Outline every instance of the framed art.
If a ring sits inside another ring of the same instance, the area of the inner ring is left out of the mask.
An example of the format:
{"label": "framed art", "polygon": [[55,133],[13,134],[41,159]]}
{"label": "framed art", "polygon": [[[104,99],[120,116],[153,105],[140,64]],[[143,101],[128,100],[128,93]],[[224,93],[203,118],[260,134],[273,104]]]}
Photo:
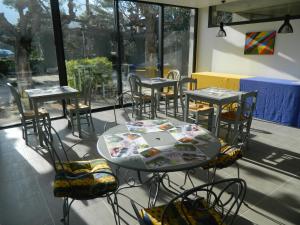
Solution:
{"label": "framed art", "polygon": [[265,31],[261,32],[250,32],[246,33],[246,38],[245,43],[244,54],[247,55],[273,55],[274,53],[274,49],[275,41],[276,31]]}

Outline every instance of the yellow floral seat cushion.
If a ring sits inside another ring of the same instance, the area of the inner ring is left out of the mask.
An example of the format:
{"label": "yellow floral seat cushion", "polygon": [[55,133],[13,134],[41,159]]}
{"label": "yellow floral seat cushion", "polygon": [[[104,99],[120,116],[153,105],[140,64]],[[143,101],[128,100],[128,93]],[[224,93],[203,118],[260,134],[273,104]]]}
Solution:
{"label": "yellow floral seat cushion", "polygon": [[[186,225],[190,224],[197,225],[217,225],[221,224],[222,219],[219,213],[212,209],[208,209],[203,205],[207,205],[203,201],[197,200],[192,201],[178,201],[171,205],[171,207],[167,209],[166,215],[164,219],[164,225]],[[162,205],[164,206],[160,206],[141,210],[140,214],[142,218],[145,225],[162,225],[162,218],[163,212],[166,206],[167,205]]]}
{"label": "yellow floral seat cushion", "polygon": [[221,139],[219,139],[221,144],[221,147],[220,152],[217,157],[209,161],[206,165],[202,166],[203,169],[215,168],[215,167],[219,169],[227,167],[231,165],[237,160],[243,156],[242,153],[241,147],[233,146],[229,145],[224,141]]}
{"label": "yellow floral seat cushion", "polygon": [[[114,192],[117,188],[117,182],[114,176],[107,173],[112,173],[111,168],[104,159],[94,159],[96,160],[82,161],[75,161],[65,162],[61,164],[56,163],[56,168],[57,170],[54,182],[54,195],[57,197],[70,197],[76,199],[90,199],[102,196],[109,192]],[[102,172],[108,172],[106,173],[100,173]]]}
{"label": "yellow floral seat cushion", "polygon": [[[229,111],[221,113],[220,117],[222,121],[223,120],[230,121],[235,121],[237,116],[236,115],[236,111]],[[243,121],[248,119],[243,115],[240,115],[240,118],[238,118],[238,121]]]}

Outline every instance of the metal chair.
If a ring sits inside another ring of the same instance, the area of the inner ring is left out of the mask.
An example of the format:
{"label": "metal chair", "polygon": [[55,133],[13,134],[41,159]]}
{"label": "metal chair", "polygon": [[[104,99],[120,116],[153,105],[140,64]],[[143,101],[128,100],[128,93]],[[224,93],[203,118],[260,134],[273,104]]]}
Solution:
{"label": "metal chair", "polygon": [[[144,93],[142,88],[141,81],[140,77],[134,74],[129,74],[128,76],[128,80],[130,87],[131,94],[133,102],[132,108],[133,110],[139,112],[137,113],[140,119],[141,117],[142,119],[142,112],[144,107],[144,111],[146,111],[146,104],[148,103],[150,109],[150,105],[153,100],[156,109],[156,103],[155,96],[148,95]],[[137,111],[136,109],[136,107],[138,107]],[[150,110],[149,112],[149,117],[150,115]]]}
{"label": "metal chair", "polygon": [[[116,113],[117,109],[121,109],[123,111],[122,115],[125,119],[127,121],[131,121],[131,119],[129,115],[130,113],[128,110],[128,105],[130,108],[133,103],[133,101],[132,96],[130,91],[126,91],[122,93],[115,98],[114,109],[114,124],[116,125],[118,124],[117,115]],[[106,131],[108,127],[109,122],[106,122],[104,126],[104,131]],[[132,109],[132,119],[134,116],[134,112]]]}
{"label": "metal chair", "polygon": [[180,99],[182,110],[183,113],[185,109],[185,104],[189,104],[189,111],[195,115],[195,122],[198,123],[200,122],[199,118],[199,114],[200,115],[208,116],[208,127],[210,128],[212,123],[212,119],[211,118],[213,114],[214,110],[214,108],[205,103],[201,102],[194,101],[187,103],[185,102],[184,95],[184,91],[188,89],[189,90],[195,90],[197,87],[197,80],[192,78],[187,77],[183,78],[179,81],[179,89]]}
{"label": "metal chair", "polygon": [[233,224],[243,201],[246,193],[247,186],[244,180],[236,178],[226,179],[198,186],[191,189],[187,190],[173,198],[168,204],[139,210],[133,200],[130,200],[140,225],[156,224],[157,225],[181,225],[208,224],[229,225]]}
{"label": "metal chair", "polygon": [[[116,193],[119,185],[117,177],[112,172],[111,168],[104,159],[83,160],[73,161],[75,160],[70,160],[67,153],[71,150],[70,149],[66,150],[63,143],[56,130],[52,127],[43,131],[44,142],[45,146],[49,152],[50,158],[55,171],[55,177],[53,185],[55,197],[63,198],[63,217],[61,220],[64,225],[68,225],[70,221],[69,216],[72,203],[76,200],[88,200],[97,198],[106,197],[108,202],[112,207],[116,224],[120,224],[119,210]],[[51,139],[48,137],[50,136],[54,137]],[[55,140],[58,143],[54,144]]]}
{"label": "metal chair", "polygon": [[[174,92],[173,87],[166,87],[164,91],[160,93],[160,96],[164,98],[165,100],[165,113],[167,116],[168,112],[168,108],[170,104],[170,100],[173,99],[174,99]],[[179,82],[181,79],[181,75],[179,71],[180,70],[170,70],[168,73],[166,78],[168,79],[175,80]],[[178,110],[177,108],[176,110]]]}
{"label": "metal chair", "polygon": [[[21,97],[17,89],[12,86],[12,84],[8,83],[7,84],[12,94],[17,105],[21,122],[22,126],[22,130],[23,140],[24,138],[27,146],[28,144],[28,129],[33,128],[33,129],[36,134],[36,129],[35,112],[32,110],[24,110],[21,100]],[[49,114],[46,109],[42,108],[38,108],[38,122],[43,124],[41,125],[46,126],[52,125],[51,124],[51,122]]]}
{"label": "metal chair", "polygon": [[[246,144],[248,144],[248,139],[250,135],[250,131],[253,115],[254,110],[255,110],[257,98],[257,91],[252,91],[241,95],[238,103],[234,105],[234,107],[225,112],[222,112],[220,116],[220,122],[221,122],[223,126],[227,126],[227,131],[226,140],[230,136],[230,132],[233,130],[235,133],[237,132],[241,133],[238,135],[244,139],[245,139]],[[231,128],[234,127],[233,129]]]}
{"label": "metal chair", "polygon": [[72,133],[74,133],[74,122],[76,115],[77,111],[79,111],[80,115],[80,121],[84,116],[89,127],[91,123],[91,125],[93,130],[94,130],[94,126],[91,111],[91,96],[92,90],[93,78],[91,77],[85,77],[84,81],[83,82],[81,94],[81,102],[78,103],[78,109],[77,109],[75,104],[68,104],[66,108],[66,112],[68,120],[68,125],[72,127]]}

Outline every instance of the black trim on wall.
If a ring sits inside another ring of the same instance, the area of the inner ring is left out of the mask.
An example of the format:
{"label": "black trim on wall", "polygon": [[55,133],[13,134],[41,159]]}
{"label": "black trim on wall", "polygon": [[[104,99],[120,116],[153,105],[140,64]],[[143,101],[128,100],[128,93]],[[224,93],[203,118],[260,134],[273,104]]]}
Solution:
{"label": "black trim on wall", "polygon": [[[122,67],[121,69],[122,61],[122,38],[120,30],[119,11],[119,7],[118,0],[114,0],[114,5],[115,23],[116,23],[115,26],[117,36],[115,41],[117,41],[117,87],[118,95],[119,95],[123,92],[122,77]],[[122,104],[122,100],[121,98],[119,104]]]}
{"label": "black trim on wall", "polygon": [[121,0],[124,1],[129,1],[136,2],[152,4],[163,6],[177,7],[191,9],[196,9],[196,8],[188,6],[184,6],[173,4],[162,3],[154,2],[139,0],[134,0],[136,1],[132,0]]}
{"label": "black trim on wall", "polygon": [[196,72],[196,68],[197,62],[196,64],[197,54],[197,48],[198,40],[197,42],[198,34],[198,21],[199,9],[195,9],[195,16],[194,20],[195,18],[194,25],[194,38],[193,55],[193,63],[192,72]]}
{"label": "black trim on wall", "polygon": [[59,74],[59,81],[61,86],[69,85],[68,84],[66,70],[65,59],[62,30],[60,16],[59,4],[58,0],[50,0],[52,16],[53,26],[54,35],[56,50],[57,63]]}
{"label": "black trim on wall", "polygon": [[164,65],[164,6],[161,6],[159,9],[159,42],[159,65],[160,77],[163,77]]}
{"label": "black trim on wall", "polygon": [[[240,25],[256,23],[271,22],[280,21],[284,21],[285,17],[275,17],[277,18],[264,19],[248,21],[244,21],[228,23],[227,23],[223,25],[229,26]],[[212,24],[212,7],[209,7],[208,25],[208,28],[218,27],[220,26],[216,25]],[[297,16],[290,16],[290,20],[296,19],[300,19],[300,15],[295,15]]]}

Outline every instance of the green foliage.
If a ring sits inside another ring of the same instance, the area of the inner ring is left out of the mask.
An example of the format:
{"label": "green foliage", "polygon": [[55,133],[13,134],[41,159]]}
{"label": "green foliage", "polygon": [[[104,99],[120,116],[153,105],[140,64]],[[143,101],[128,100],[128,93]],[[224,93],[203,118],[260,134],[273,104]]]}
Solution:
{"label": "green foliage", "polygon": [[0,59],[0,73],[5,74],[3,75],[8,75],[9,72],[13,72],[15,70],[14,61],[15,60],[7,58],[4,58]]}
{"label": "green foliage", "polygon": [[70,60],[66,62],[66,66],[68,79],[68,85],[77,88],[81,89],[80,85],[85,76],[93,76],[94,82],[94,83],[107,82],[112,80],[112,63],[105,57],[96,57],[94,58],[88,58],[84,59]]}

